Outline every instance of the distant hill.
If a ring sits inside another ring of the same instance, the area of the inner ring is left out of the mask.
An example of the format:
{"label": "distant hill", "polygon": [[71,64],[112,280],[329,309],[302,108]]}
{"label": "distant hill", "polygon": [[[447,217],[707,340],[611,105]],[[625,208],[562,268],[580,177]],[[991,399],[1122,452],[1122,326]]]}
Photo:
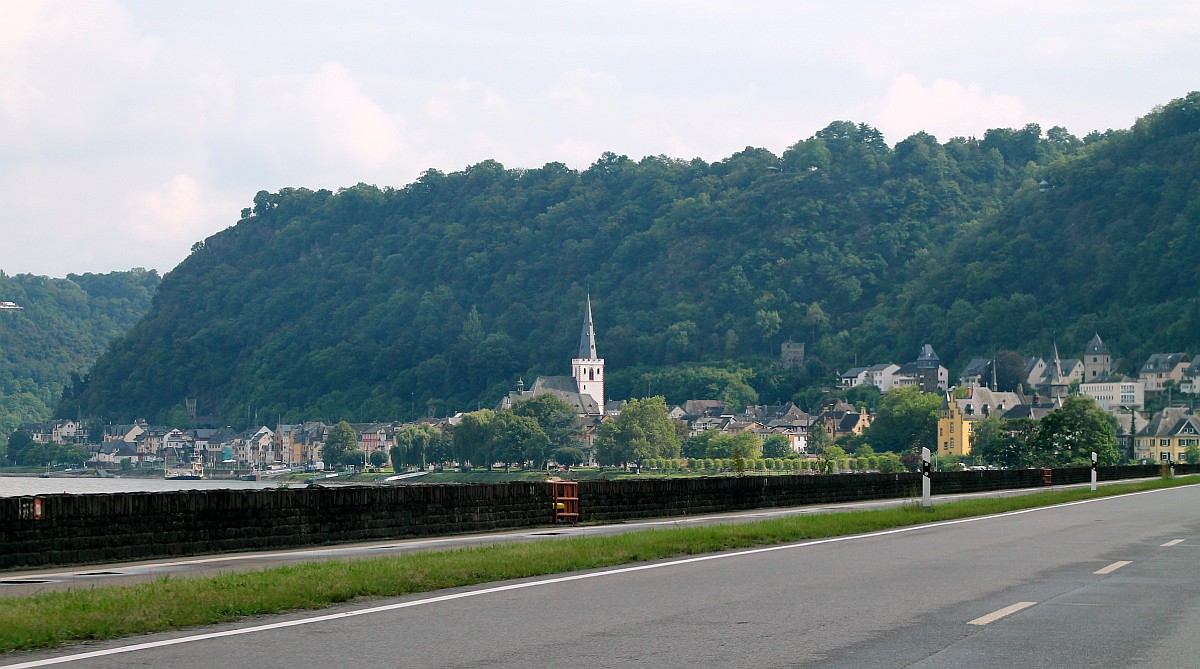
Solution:
{"label": "distant hill", "polygon": [[113,339],[131,328],[149,308],[160,279],[154,270],[135,269],[125,272],[73,274],[62,280],[27,274],[9,276],[0,271],[0,301],[13,302],[23,308],[0,310],[0,440],[5,439],[19,423],[47,420],[58,402],[64,385],[70,383],[72,372],[82,376]]}
{"label": "distant hill", "polygon": [[[360,185],[338,191],[295,189],[259,193],[237,224],[208,239],[164,279],[148,316],[98,360],[88,382],[73,389],[85,411],[114,420],[176,416],[186,397],[235,424],[278,418],[383,419],[493,404],[520,377],[563,373],[575,351],[586,292],[592,294],[600,354],[608,360],[610,396],[665,392],[673,402],[699,390],[719,396],[732,383],[750,384],[761,401],[784,401],[801,386],[855,360],[913,360],[921,343],[931,343],[950,368],[1000,347],[1032,352],[1086,341],[1094,329],[1129,352],[1189,349],[1189,332],[1166,321],[1194,302],[1194,269],[1186,266],[1197,241],[1197,93],[1150,113],[1132,129],[1076,138],[1062,128],[995,129],[978,138],[937,139],[921,132],[891,146],[870,126],[838,121],[779,155],[751,147],[719,162],[605,155],[583,172],[555,164],[521,171],[487,161],[448,175],[432,170],[402,189]],[[769,371],[782,341],[805,342],[813,362],[795,373]]]}

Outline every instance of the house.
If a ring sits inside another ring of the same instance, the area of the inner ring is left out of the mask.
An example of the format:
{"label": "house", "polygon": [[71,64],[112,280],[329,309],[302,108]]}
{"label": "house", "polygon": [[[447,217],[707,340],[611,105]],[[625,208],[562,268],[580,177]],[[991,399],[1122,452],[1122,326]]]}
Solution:
{"label": "house", "polygon": [[937,439],[937,454],[942,455],[953,455],[964,457],[971,455],[973,443],[973,429],[976,422],[992,416],[1003,416],[1011,409],[1021,404],[1021,398],[1017,393],[994,391],[984,387],[968,387],[965,397],[956,397],[953,391],[947,392],[939,413]]}
{"label": "house", "polygon": [[359,449],[369,463],[372,454],[376,452],[382,452],[385,457],[390,457],[390,450],[393,445],[394,427],[389,423],[370,423],[366,424],[353,424],[357,437]]}
{"label": "house", "polygon": [[1079,387],[1080,393],[1093,398],[1101,408],[1110,413],[1115,413],[1123,408],[1126,413],[1130,410],[1138,410],[1144,406],[1145,386],[1142,381],[1122,375],[1109,375],[1082,382]]}
{"label": "house", "polygon": [[1182,382],[1185,369],[1189,367],[1189,359],[1186,353],[1161,353],[1151,355],[1147,361],[1140,366],[1138,378],[1145,384],[1145,392],[1156,393],[1164,391],[1168,384],[1178,385]]}
{"label": "house", "polygon": [[866,384],[866,377],[867,367],[854,367],[843,372],[839,373],[839,386],[844,389],[860,386]]}
{"label": "house", "polygon": [[872,385],[876,387],[883,393],[885,393],[901,384],[896,375],[902,367],[893,363],[882,363],[871,366],[867,368],[864,376],[865,385]]}
{"label": "house", "polygon": [[1193,394],[1200,393],[1200,357],[1190,364],[1184,369],[1180,386],[1180,391],[1186,393]]}
{"label": "house", "polygon": [[1140,460],[1167,461],[1182,462],[1189,447],[1200,445],[1200,417],[1195,416],[1190,408],[1182,407],[1167,407],[1152,418],[1149,423],[1137,431],[1134,438],[1134,458]]}
{"label": "house", "polygon": [[851,405],[839,399],[827,403],[815,417],[811,425],[821,425],[832,440],[841,436],[852,435],[861,435],[870,424],[870,416]]}
{"label": "house", "polygon": [[87,448],[91,454],[88,463],[104,466],[119,465],[124,461],[135,464],[140,462],[143,454],[139,453],[135,444],[122,440],[107,440],[98,444],[89,444]]}
{"label": "house", "polygon": [[1036,357],[1025,358],[1025,364],[1023,372],[1023,383],[1030,388],[1036,387],[1044,375],[1047,367],[1047,363],[1043,358]]}
{"label": "house", "polygon": [[973,358],[964,369],[960,373],[958,380],[958,387],[967,388],[985,386],[993,386],[990,382],[993,372],[993,360],[986,358]]}
{"label": "house", "polygon": [[140,423],[120,425],[105,425],[103,433],[103,438],[105,441],[114,440],[124,441],[128,443],[135,443],[138,436],[144,432],[145,425]]}

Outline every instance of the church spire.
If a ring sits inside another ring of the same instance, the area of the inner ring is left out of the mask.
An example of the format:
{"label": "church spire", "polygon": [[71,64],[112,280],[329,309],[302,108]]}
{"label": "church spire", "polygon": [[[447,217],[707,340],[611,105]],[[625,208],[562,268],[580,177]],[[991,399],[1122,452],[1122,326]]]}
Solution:
{"label": "church spire", "polygon": [[597,355],[590,297],[588,293],[585,318],[581,335],[578,359],[598,359]]}

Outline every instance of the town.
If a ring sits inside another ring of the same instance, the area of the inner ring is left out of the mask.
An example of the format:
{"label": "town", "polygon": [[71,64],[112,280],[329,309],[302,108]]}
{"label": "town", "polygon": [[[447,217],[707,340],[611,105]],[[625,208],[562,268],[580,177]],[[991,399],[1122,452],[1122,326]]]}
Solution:
{"label": "town", "polygon": [[[345,465],[423,469],[433,464],[543,466],[591,464],[646,465],[646,452],[630,456],[598,454],[596,440],[606,422],[619,420],[628,403],[605,397],[605,361],[598,355],[589,297],[577,356],[571,361],[572,375],[540,377],[527,390],[522,380],[487,417],[541,397],[576,418],[563,438],[536,451],[463,450],[465,439],[452,436],[462,421],[479,422],[480,411],[412,422],[328,423],[319,421],[258,426],[248,430],[209,426],[186,429],[140,421],[89,430],[85,421],[67,419],[20,426],[27,435],[26,462],[83,460],[91,468],[174,468],[196,462],[211,471],[311,471]],[[1036,357],[1019,360],[1019,378],[1014,391],[997,390],[1001,365],[996,358],[972,358],[952,384],[932,345],[925,344],[914,361],[903,364],[883,363],[849,369],[836,375],[838,390],[874,393],[916,392],[941,397],[934,454],[954,464],[991,465],[973,451],[977,426],[987,419],[1038,421],[1062,406],[1069,396],[1087,397],[1112,418],[1125,462],[1192,461],[1200,454],[1200,421],[1189,407],[1172,406],[1170,393],[1195,397],[1200,364],[1185,353],[1158,353],[1136,366],[1136,376],[1117,374],[1115,357],[1097,333],[1077,358],[1060,358],[1056,344],[1049,359]],[[877,415],[868,407],[835,397],[807,412],[794,404],[733,406],[716,399],[692,399],[663,409],[684,448],[654,453],[672,460],[682,454],[692,468],[722,468],[722,458],[756,458],[794,459],[798,465],[758,464],[759,468],[822,471],[839,468],[814,464],[832,445],[847,444],[860,459],[841,464],[841,469],[878,469],[880,463],[860,456],[874,454],[869,442],[862,443]],[[804,346],[788,342],[780,350],[783,364],[802,362]],[[1168,396],[1157,414],[1146,413],[1146,398]],[[727,439],[724,450],[712,443],[717,436],[742,439],[741,446]],[[190,418],[198,424],[194,403],[189,403]]]}

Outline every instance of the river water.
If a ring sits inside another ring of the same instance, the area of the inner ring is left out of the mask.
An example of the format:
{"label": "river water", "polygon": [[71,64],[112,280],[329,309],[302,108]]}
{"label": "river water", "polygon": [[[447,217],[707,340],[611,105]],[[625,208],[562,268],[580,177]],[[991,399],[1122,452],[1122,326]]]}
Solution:
{"label": "river water", "polygon": [[[17,476],[0,476],[0,497],[58,494],[83,494],[133,492],[153,492],[187,490],[244,489],[274,488],[282,485],[277,481],[205,480],[169,480],[153,478],[48,478]],[[299,487],[304,484],[291,484]]]}

